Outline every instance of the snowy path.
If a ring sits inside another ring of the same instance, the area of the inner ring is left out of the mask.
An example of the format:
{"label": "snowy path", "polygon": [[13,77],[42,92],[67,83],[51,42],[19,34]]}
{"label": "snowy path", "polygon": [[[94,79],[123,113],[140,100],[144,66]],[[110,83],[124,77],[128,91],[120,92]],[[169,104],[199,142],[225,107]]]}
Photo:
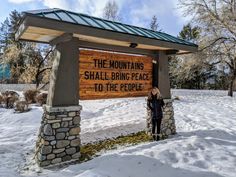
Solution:
{"label": "snowy path", "polygon": [[82,143],[85,143],[93,141],[101,140],[103,139],[116,137],[122,135],[126,135],[131,133],[138,132],[145,129],[146,124],[145,119],[146,107],[145,98],[141,97],[142,98],[114,99],[101,100],[81,101],[80,103],[83,107],[81,115],[82,119],[81,124],[82,129],[81,136]]}
{"label": "snowy path", "polygon": [[[82,164],[72,165],[63,169],[58,169],[42,170],[34,165],[28,166],[30,170],[23,170],[25,163],[30,164],[38,128],[39,128],[42,111],[41,108],[33,107],[31,111],[23,114],[14,114],[12,110],[0,109],[0,177],[26,176],[49,176],[62,177],[67,176],[82,177],[104,177],[108,176],[115,177],[141,177],[145,176],[150,177],[167,177],[171,176],[180,177],[219,177],[223,176],[228,177],[234,177],[236,173],[236,97],[231,98],[226,96],[226,92],[222,91],[204,91],[182,90],[174,90],[173,95],[179,96],[180,100],[174,102],[174,106],[175,116],[178,134],[170,139],[162,141],[142,144],[140,145],[116,150],[108,152],[97,158]],[[82,143],[139,131],[145,127],[145,98],[131,98],[129,99],[99,100],[93,101],[81,101],[83,108],[81,125],[82,129],[81,135]]]}

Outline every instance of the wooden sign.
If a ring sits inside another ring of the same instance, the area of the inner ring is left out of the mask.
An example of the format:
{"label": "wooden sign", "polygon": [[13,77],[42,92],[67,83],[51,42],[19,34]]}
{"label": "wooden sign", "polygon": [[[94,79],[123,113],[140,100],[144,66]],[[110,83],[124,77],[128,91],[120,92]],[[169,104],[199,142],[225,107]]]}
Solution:
{"label": "wooden sign", "polygon": [[79,91],[80,99],[101,99],[110,98],[129,97],[146,96],[152,87],[152,58],[145,56],[140,56],[112,53],[96,51],[88,50],[81,50],[79,60]]}

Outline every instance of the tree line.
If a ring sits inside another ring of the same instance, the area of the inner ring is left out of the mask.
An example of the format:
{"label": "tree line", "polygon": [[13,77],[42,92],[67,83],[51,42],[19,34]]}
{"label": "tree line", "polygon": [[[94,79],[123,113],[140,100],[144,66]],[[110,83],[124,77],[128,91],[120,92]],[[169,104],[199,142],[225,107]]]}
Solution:
{"label": "tree line", "polygon": [[35,83],[37,88],[41,82],[42,83],[45,84],[49,82],[49,74],[51,69],[53,54],[53,50],[49,45],[45,45],[22,41],[15,41],[15,31],[17,30],[18,24],[21,18],[22,14],[14,9],[9,15],[1,25],[0,28],[0,64],[10,65],[10,71],[11,75],[9,79],[1,81],[7,83]]}
{"label": "tree line", "polygon": [[178,36],[183,39],[197,43],[199,46],[199,51],[193,54],[182,56],[176,56],[177,60],[170,59],[170,72],[172,87],[182,88],[211,89],[228,89],[228,96],[233,96],[233,91],[236,87],[236,54],[235,50],[236,40],[236,28],[235,24],[236,18],[236,0],[179,0],[179,8],[183,11],[184,15],[191,17],[191,22],[183,27],[183,29]]}
{"label": "tree line", "polygon": [[[184,15],[191,16],[192,20],[188,24],[184,25],[178,36],[181,39],[193,42],[199,45],[199,51],[193,54],[179,55],[169,57],[171,84],[172,88],[200,89],[228,89],[228,95],[233,96],[234,83],[236,82],[236,55],[235,51],[236,39],[236,0],[179,0],[179,8],[183,9]],[[0,64],[9,64],[11,72],[11,78],[6,82],[13,83],[35,83],[37,88],[40,83],[45,84],[49,83],[49,77],[54,53],[54,49],[48,45],[37,44],[23,41],[15,41],[14,35],[22,14],[15,10],[10,13],[8,18],[0,24]],[[114,21],[122,21],[122,15],[115,1],[108,1],[103,9],[103,18]],[[162,31],[158,22],[157,16],[155,15],[150,18],[150,22],[148,28],[155,31]]]}

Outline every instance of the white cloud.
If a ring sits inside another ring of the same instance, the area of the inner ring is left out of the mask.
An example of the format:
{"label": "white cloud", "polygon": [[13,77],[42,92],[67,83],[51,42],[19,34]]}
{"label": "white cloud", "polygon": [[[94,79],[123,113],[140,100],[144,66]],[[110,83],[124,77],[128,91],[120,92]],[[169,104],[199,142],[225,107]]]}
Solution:
{"label": "white cloud", "polygon": [[[122,21],[126,23],[132,24],[136,26],[148,27],[151,19],[153,15],[156,15],[160,26],[164,31],[168,31],[173,34],[178,32],[183,25],[187,23],[190,19],[190,17],[184,17],[182,11],[178,7],[178,0],[115,0],[119,7],[121,13]],[[8,0],[9,2],[18,4],[31,2],[31,4],[35,2],[42,5],[47,8],[59,8],[73,11],[88,14],[93,16],[102,17],[104,7],[108,0]],[[178,29],[175,27],[178,26]]]}
{"label": "white cloud", "polygon": [[70,3],[67,3],[71,1],[61,0],[42,0],[42,1],[44,5],[45,6],[51,8],[60,8],[68,10],[70,9]]}
{"label": "white cloud", "polygon": [[[86,13],[93,16],[102,17],[103,11],[103,10],[105,6],[108,1],[109,0],[75,0],[75,3],[72,7],[71,5],[71,10],[78,12]],[[126,0],[116,0],[116,2],[120,8],[122,7],[123,3]]]}
{"label": "white cloud", "polygon": [[[49,8],[60,8],[77,12],[84,13],[88,14],[93,16],[102,17],[103,9],[108,1],[109,0],[39,0],[43,2],[44,6],[48,7]],[[128,1],[126,0],[115,0],[119,7],[122,8],[122,5],[123,7],[125,1]]]}
{"label": "white cloud", "polygon": [[180,9],[178,7],[178,0],[167,0],[169,1],[163,0],[148,0],[146,1],[142,1],[140,2],[142,3],[135,7],[132,7],[130,10],[130,15],[132,18],[132,23],[137,25],[143,26],[147,25],[147,21],[150,21],[152,16],[155,15],[156,15],[158,20],[162,19],[162,20],[171,16],[174,18],[172,19],[176,18],[176,22],[181,24],[189,20],[185,18],[184,18],[182,13]]}
{"label": "white cloud", "polygon": [[34,1],[32,0],[7,0],[11,3],[20,4],[30,2]]}
{"label": "white cloud", "polygon": [[177,0],[171,0],[174,6],[174,11],[176,15],[178,18],[178,22],[182,23],[186,23],[190,21],[192,17],[190,16],[185,16],[184,13],[183,8],[182,10],[179,6],[179,4]]}

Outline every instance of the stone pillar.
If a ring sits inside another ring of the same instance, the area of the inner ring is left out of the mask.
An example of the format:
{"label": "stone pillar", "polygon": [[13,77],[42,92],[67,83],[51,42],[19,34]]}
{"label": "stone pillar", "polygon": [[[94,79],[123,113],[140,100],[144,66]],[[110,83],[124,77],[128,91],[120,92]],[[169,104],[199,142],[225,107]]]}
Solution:
{"label": "stone pillar", "polygon": [[36,144],[36,160],[39,166],[46,166],[67,161],[72,160],[78,159],[80,156],[80,116],[81,106],[56,107],[45,106],[44,107],[44,112],[38,137],[38,140]]}
{"label": "stone pillar", "polygon": [[[165,105],[163,109],[163,117],[161,125],[161,133],[162,137],[167,137],[172,134],[174,134],[176,133],[176,129],[174,115],[173,105],[172,102],[174,102],[170,99],[164,99]],[[151,135],[152,129],[152,123],[151,118],[152,120],[151,111],[151,110],[147,108],[147,126],[146,124],[147,132],[150,136]]]}
{"label": "stone pillar", "polygon": [[[168,57],[164,51],[159,51],[156,60],[158,60],[158,87],[164,99],[165,105],[163,109],[163,117],[161,127],[161,132],[162,136],[167,137],[169,136],[167,135],[175,134],[176,132],[176,128],[175,123],[173,106],[171,98],[170,89],[169,71],[168,66]],[[151,120],[152,118],[151,114],[151,110],[147,108],[147,124],[146,126],[148,134],[151,134],[152,126]]]}
{"label": "stone pillar", "polygon": [[78,66],[79,54],[78,39],[74,38],[72,34],[64,34],[64,35],[53,41],[57,41],[56,46],[56,54],[53,63],[52,71],[51,76],[47,103],[44,107],[44,111],[42,119],[41,126],[39,130],[38,140],[36,144],[36,153],[35,155],[37,163],[41,166],[46,166],[72,160],[79,159],[80,155],[80,112],[82,108],[79,104],[79,82],[79,73]]}

